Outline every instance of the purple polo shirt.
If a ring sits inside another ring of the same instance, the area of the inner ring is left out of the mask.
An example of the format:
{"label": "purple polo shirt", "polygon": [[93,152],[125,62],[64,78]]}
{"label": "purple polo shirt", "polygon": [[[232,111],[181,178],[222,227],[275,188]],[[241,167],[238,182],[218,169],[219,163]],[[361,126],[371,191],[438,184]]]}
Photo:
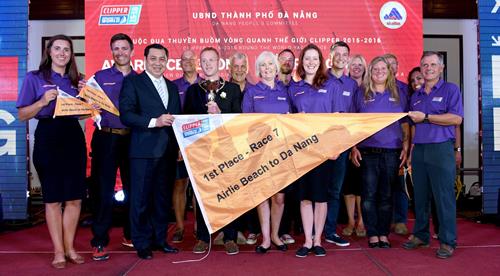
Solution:
{"label": "purple polo shirt", "polygon": [[[177,87],[178,88],[181,105],[181,111],[183,108],[185,100],[185,96],[188,89],[191,84],[183,76],[173,81],[174,83]],[[198,74],[197,77],[194,83],[192,84],[200,82],[202,79]]]}
{"label": "purple polo shirt", "polygon": [[272,88],[262,82],[260,82],[245,89],[246,91],[243,97],[242,106],[242,113],[273,113],[284,114],[291,112],[290,105],[290,101],[287,89],[282,82],[275,81],[275,87]]}
{"label": "purple polo shirt", "polygon": [[333,82],[327,80],[320,89],[315,88],[303,80],[301,81],[290,83],[288,93],[292,103],[293,111],[298,113],[302,112],[309,113],[324,113],[345,112],[345,108],[341,98],[341,88]]}
{"label": "purple polo shirt", "polygon": [[[31,71],[26,74],[19,96],[16,103],[17,108],[29,106],[39,100],[44,95],[46,91],[53,89],[57,89],[57,87],[67,93],[73,96],[78,96],[78,89],[72,85],[70,80],[67,75],[62,76],[54,71],[51,71],[51,77],[49,82],[45,81],[41,72],[39,73],[37,69],[36,71]],[[46,106],[41,109],[35,116],[36,119],[47,118],[52,118],[54,113],[56,100],[53,100]]]}
{"label": "purple polo shirt", "polygon": [[[420,111],[426,114],[442,114],[449,113],[464,117],[462,99],[460,90],[456,84],[446,82],[441,79],[437,83],[431,90],[430,94],[426,94],[424,86],[412,95],[409,108],[413,111]],[[414,144],[439,143],[451,140],[455,140],[455,125],[445,126],[429,123],[417,123],[415,126],[415,133],[413,141]]]}
{"label": "purple polo shirt", "polygon": [[[387,90],[382,93],[376,93],[367,100],[365,99],[364,94],[365,92],[363,88],[359,88],[356,93],[354,107],[356,112],[361,113],[404,113],[408,112],[408,97],[406,93],[399,90],[399,102],[397,99],[390,96],[390,91]],[[373,147],[395,149],[402,148],[402,134],[401,123],[407,122],[407,119],[402,119],[386,127],[358,144],[359,148]]]}
{"label": "purple polo shirt", "polygon": [[345,112],[354,112],[354,96],[358,88],[358,83],[347,75],[343,75],[339,78],[332,74],[331,70],[328,70],[329,81],[336,83],[340,88],[341,98],[345,106]]}
{"label": "purple polo shirt", "polygon": [[[123,81],[125,77],[122,72],[118,70],[115,66],[111,66],[113,67],[107,69],[101,70],[95,73],[94,78],[98,83],[105,93],[116,107],[119,108],[119,97],[122,86]],[[102,119],[100,123],[102,127],[117,128],[128,128],[122,124],[119,117],[105,110],[101,110],[101,115]],[[138,74],[133,70],[128,74],[133,75]]]}

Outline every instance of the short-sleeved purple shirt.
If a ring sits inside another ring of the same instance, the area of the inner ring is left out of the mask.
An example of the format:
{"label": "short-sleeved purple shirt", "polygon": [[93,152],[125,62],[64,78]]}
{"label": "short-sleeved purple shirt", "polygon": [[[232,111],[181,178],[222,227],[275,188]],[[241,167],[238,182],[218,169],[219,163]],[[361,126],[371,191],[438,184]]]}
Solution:
{"label": "short-sleeved purple shirt", "polygon": [[358,86],[357,82],[348,76],[347,75],[343,75],[339,78],[332,74],[331,70],[328,71],[329,81],[332,81],[337,84],[340,88],[341,97],[342,101],[345,106],[345,112],[354,112],[353,103],[354,105],[354,97],[357,90]]}
{"label": "short-sleeved purple shirt", "polygon": [[[395,97],[391,97],[390,92],[387,90],[382,93],[376,93],[367,99],[365,99],[363,88],[359,88],[355,97],[355,111],[359,113],[404,113],[408,111],[408,97],[406,93],[399,90],[399,101]],[[358,144],[358,147],[363,148],[370,147],[396,149],[402,147],[402,134],[401,123],[406,122],[407,121],[403,119],[388,126]]]}
{"label": "short-sleeved purple shirt", "polygon": [[[16,103],[17,108],[29,106],[37,101],[49,90],[58,88],[73,96],[78,96],[78,89],[71,84],[71,81],[67,75],[62,76],[54,71],[51,71],[51,77],[49,82],[45,80],[42,73],[37,70],[35,71],[31,71],[26,74],[19,96]],[[56,101],[55,99],[46,106],[41,109],[35,116],[36,119],[49,118],[53,117]]]}
{"label": "short-sleeved purple shirt", "polygon": [[[431,90],[428,95],[425,91],[425,87],[423,87],[418,90],[412,95],[409,109],[413,111],[420,111],[428,115],[452,113],[461,117],[464,116],[461,92],[457,85],[445,81],[441,79],[436,84]],[[412,142],[415,144],[438,143],[444,142],[450,140],[455,140],[455,125],[445,126],[429,123],[417,123],[415,126],[415,134]]]}
{"label": "short-sleeved purple shirt", "polygon": [[[95,73],[94,77],[97,82],[115,106],[115,107],[119,108],[119,97],[124,77],[123,73],[113,66],[107,69],[101,70]],[[119,117],[105,110],[101,110],[101,115],[102,119],[100,123],[102,127],[117,128],[126,128],[126,126],[121,123]],[[135,75],[137,74],[133,69],[130,73],[130,75]]]}
{"label": "short-sleeved purple shirt", "polygon": [[292,108],[294,112],[317,113],[324,113],[345,112],[345,107],[341,98],[341,89],[338,85],[331,81],[326,81],[321,88],[317,89],[303,80],[291,83],[288,89],[288,93],[292,103]]}
{"label": "short-sleeved purple shirt", "polygon": [[[181,105],[181,110],[182,110],[184,105],[185,99],[185,97],[187,90],[191,84],[183,76],[173,81],[174,83],[177,87],[178,88]],[[198,74],[197,77],[194,83],[192,84],[200,82],[202,79]]]}
{"label": "short-sleeved purple shirt", "polygon": [[290,104],[290,100],[286,86],[281,81],[275,81],[275,86],[272,88],[262,82],[260,82],[245,89],[246,91],[243,97],[242,106],[242,113],[272,113],[285,114],[291,111]]}

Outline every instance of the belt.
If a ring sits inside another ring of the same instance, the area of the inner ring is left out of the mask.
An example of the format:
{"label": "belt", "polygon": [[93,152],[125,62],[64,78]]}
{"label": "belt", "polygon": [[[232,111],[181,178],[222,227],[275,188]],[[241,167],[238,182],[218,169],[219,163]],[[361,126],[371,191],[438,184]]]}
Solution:
{"label": "belt", "polygon": [[114,134],[123,135],[128,135],[130,133],[130,129],[126,128],[116,128],[102,127],[100,130],[100,131]]}
{"label": "belt", "polygon": [[361,153],[369,154],[372,153],[398,153],[402,150],[399,148],[395,149],[387,148],[380,148],[372,147],[368,147],[366,148],[361,148],[359,149]]}

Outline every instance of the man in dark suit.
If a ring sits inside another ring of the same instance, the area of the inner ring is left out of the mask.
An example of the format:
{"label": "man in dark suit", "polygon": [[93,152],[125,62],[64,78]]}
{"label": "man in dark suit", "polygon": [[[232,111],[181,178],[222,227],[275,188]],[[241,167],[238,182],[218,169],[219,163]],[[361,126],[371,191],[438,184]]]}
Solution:
{"label": "man in dark suit", "polygon": [[150,44],[145,49],[145,71],[136,76],[129,76],[125,78],[120,96],[120,120],[131,129],[130,157],[131,175],[131,201],[130,212],[132,236],[132,241],[139,257],[143,259],[152,259],[152,248],[168,253],[175,253],[179,250],[171,247],[166,241],[168,220],[167,216],[170,204],[172,188],[175,176],[177,152],[177,145],[171,125],[174,119],[173,114],[180,114],[180,101],[176,85],[163,76],[167,64],[168,50],[160,44]]}

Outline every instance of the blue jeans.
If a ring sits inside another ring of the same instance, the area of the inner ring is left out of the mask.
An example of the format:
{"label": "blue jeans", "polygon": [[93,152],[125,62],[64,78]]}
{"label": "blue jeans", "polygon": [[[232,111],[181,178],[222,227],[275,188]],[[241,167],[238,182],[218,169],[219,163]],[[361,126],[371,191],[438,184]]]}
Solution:
{"label": "blue jeans", "polygon": [[400,150],[394,149],[382,150],[371,148],[360,149],[362,156],[361,164],[362,172],[362,207],[363,217],[367,232],[367,237],[378,236],[388,236],[390,232],[390,227],[392,219],[392,195],[393,187],[398,183],[399,155]]}
{"label": "blue jeans", "polygon": [[424,242],[429,243],[430,239],[429,224],[430,201],[434,198],[439,225],[439,237],[440,243],[455,247],[457,234],[456,229],[456,203],[454,190],[456,171],[455,165],[454,144],[453,140],[448,142],[429,144],[416,144],[413,150],[412,157],[416,221],[413,231],[414,235]]}
{"label": "blue jeans", "polygon": [[394,214],[393,221],[395,223],[402,223],[406,224],[407,222],[408,207],[409,201],[407,195],[405,191],[405,187],[406,185],[404,176],[399,176],[398,181],[394,188],[393,193]]}
{"label": "blue jeans", "polygon": [[348,160],[349,150],[347,150],[340,154],[338,158],[334,161],[333,170],[333,180],[328,190],[329,199],[328,202],[327,216],[325,224],[325,236],[330,236],[336,233],[337,219],[339,211],[340,205],[340,195],[342,188],[342,186],[347,168],[347,164]]}

